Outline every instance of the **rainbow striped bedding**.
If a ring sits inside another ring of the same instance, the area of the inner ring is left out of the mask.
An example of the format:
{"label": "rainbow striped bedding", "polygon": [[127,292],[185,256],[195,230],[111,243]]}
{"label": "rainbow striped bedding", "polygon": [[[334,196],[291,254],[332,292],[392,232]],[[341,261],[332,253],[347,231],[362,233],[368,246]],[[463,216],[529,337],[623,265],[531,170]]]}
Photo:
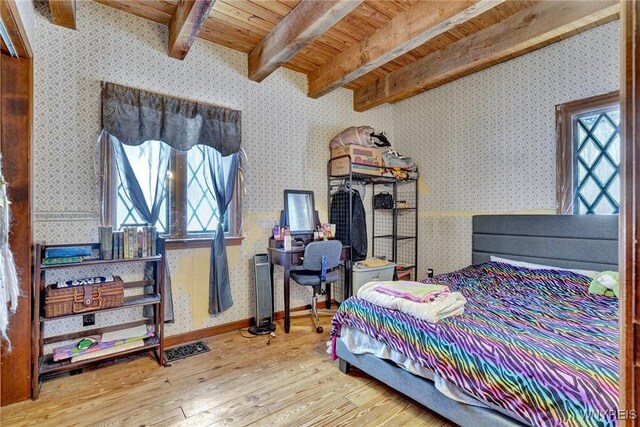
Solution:
{"label": "rainbow striped bedding", "polygon": [[353,296],[342,303],[332,322],[332,338],[338,335],[342,324],[359,329],[435,372],[471,395],[512,412],[535,426],[603,426],[618,425],[615,416],[619,380],[618,367],[618,299],[588,294],[589,278],[571,272],[550,270],[532,270],[491,262],[470,267],[424,281],[448,286],[453,291],[460,291],[467,299],[464,314],[431,324],[402,313],[374,305]]}

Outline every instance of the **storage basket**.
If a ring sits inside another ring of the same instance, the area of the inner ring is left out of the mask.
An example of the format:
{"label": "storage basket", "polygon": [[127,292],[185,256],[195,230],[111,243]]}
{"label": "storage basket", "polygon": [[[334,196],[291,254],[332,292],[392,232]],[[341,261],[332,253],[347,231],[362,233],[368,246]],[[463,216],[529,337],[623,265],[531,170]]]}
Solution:
{"label": "storage basket", "polygon": [[52,286],[48,286],[45,291],[45,303],[44,305],[45,317],[55,317],[123,306],[124,302],[124,284],[120,278],[116,278],[114,282],[100,284],[79,286],[57,289]]}

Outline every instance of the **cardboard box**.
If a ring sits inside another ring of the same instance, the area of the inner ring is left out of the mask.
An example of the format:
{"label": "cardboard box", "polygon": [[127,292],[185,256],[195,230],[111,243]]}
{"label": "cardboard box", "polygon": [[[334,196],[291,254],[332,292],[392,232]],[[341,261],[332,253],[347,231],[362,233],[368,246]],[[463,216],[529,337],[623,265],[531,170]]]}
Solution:
{"label": "cardboard box", "polygon": [[[338,157],[347,155],[351,156],[351,164],[352,172],[362,174],[377,176],[381,176],[383,171],[381,168],[384,164],[381,150],[374,147],[366,147],[358,145],[348,145],[331,149],[331,158],[334,159]],[[349,175],[349,158],[345,157],[331,162],[331,175],[336,176]]]}

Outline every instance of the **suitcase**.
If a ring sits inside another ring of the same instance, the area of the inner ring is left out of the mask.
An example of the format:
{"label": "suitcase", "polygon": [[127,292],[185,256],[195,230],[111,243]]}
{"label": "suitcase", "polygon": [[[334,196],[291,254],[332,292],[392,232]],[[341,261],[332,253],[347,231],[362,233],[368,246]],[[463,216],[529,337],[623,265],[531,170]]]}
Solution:
{"label": "suitcase", "polygon": [[90,285],[79,286],[57,289],[52,286],[48,286],[45,291],[45,306],[44,304],[45,317],[56,317],[122,306],[124,303],[124,285],[121,279],[117,278],[114,282]]}

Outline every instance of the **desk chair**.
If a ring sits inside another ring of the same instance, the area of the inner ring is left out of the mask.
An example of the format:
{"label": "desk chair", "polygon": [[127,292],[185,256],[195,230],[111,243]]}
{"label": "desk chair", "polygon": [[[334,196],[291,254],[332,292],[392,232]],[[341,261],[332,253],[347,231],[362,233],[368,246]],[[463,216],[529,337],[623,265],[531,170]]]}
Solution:
{"label": "desk chair", "polygon": [[339,265],[342,248],[342,242],[335,240],[328,240],[326,241],[312,242],[306,245],[302,264],[303,270],[292,271],[290,276],[292,280],[301,285],[306,286],[310,286],[313,288],[312,311],[312,315],[315,321],[317,333],[322,333],[323,329],[319,322],[319,318],[317,306],[317,295],[322,293],[322,285],[324,285],[328,300],[330,305],[330,285],[339,280],[339,275],[335,268]]}

